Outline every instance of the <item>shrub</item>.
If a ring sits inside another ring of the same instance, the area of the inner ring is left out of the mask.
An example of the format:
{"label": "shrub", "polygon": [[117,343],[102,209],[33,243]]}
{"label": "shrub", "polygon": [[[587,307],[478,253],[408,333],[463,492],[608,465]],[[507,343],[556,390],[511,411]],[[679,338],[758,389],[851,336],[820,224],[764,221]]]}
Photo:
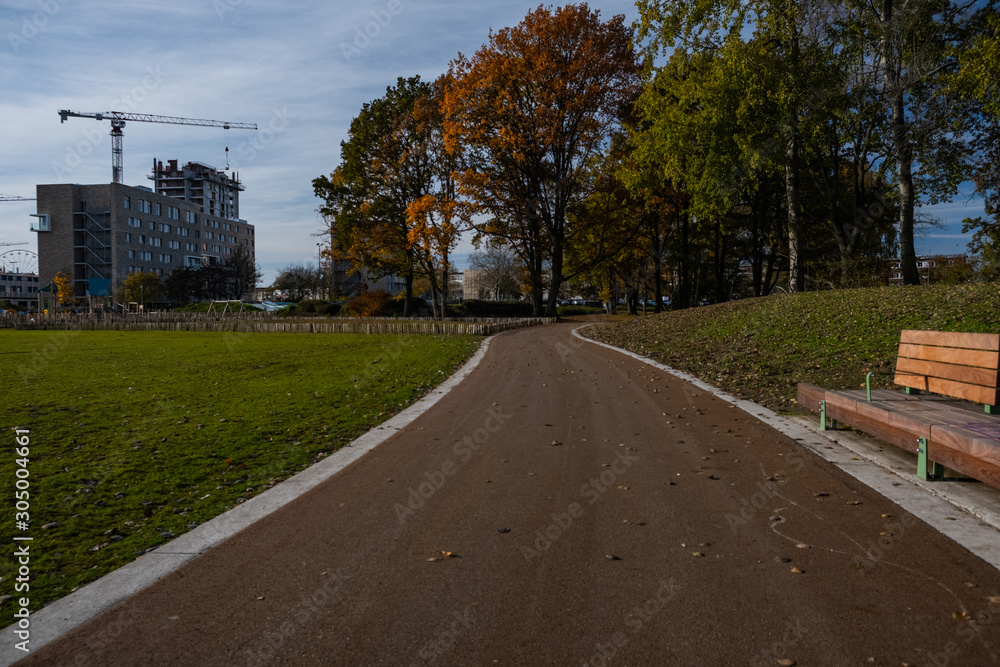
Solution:
{"label": "shrub", "polygon": [[348,315],[357,318],[384,316],[388,314],[391,299],[386,291],[380,290],[375,290],[364,293],[351,299],[345,306]]}

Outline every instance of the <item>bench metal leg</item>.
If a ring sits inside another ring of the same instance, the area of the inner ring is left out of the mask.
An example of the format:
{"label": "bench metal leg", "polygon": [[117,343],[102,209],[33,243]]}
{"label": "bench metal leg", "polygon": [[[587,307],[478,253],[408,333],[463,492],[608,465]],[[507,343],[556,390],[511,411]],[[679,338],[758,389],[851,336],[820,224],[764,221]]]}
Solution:
{"label": "bench metal leg", "polygon": [[925,438],[918,438],[918,475],[921,479],[926,480],[934,481],[943,479],[944,468],[941,464],[928,460],[928,440]]}

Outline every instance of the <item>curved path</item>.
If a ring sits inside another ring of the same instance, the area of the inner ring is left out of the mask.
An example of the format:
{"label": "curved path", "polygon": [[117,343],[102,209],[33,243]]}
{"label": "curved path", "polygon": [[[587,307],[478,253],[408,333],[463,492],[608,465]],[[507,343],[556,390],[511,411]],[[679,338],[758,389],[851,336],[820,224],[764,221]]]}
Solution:
{"label": "curved path", "polygon": [[474,665],[996,664],[1000,659],[1000,573],[862,484],[736,407],[646,364],[571,336],[572,325],[551,325],[497,336],[479,367],[427,413],[329,480],[103,614],[22,660],[23,665]]}

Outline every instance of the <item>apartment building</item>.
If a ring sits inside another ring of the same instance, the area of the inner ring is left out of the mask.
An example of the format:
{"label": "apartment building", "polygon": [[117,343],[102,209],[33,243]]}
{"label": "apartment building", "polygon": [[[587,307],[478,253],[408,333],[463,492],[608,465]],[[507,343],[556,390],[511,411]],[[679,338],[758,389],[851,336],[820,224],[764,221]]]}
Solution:
{"label": "apartment building", "polygon": [[109,279],[112,293],[130,273],[149,271],[166,278],[174,269],[223,262],[241,247],[255,259],[255,231],[253,225],[239,218],[239,193],[243,188],[238,179],[201,163],[189,163],[180,170],[175,159],[166,164],[154,162],[154,173],[150,178],[156,182],[157,191],[144,187],[112,183],[95,185],[57,184],[36,186],[37,213],[30,229],[38,234],[39,279],[42,285],[48,284],[57,272],[64,271],[73,277],[74,296],[84,297],[107,289]]}

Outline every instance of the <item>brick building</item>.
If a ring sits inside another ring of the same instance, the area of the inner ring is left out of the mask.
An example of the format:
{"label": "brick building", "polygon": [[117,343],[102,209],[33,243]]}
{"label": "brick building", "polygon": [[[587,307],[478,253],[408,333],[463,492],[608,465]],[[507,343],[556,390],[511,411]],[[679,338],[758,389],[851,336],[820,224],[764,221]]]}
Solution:
{"label": "brick building", "polygon": [[237,178],[199,163],[189,163],[179,170],[176,159],[166,165],[154,162],[153,176],[157,190],[114,183],[94,185],[58,184],[36,186],[37,214],[31,229],[38,233],[39,280],[42,285],[48,284],[59,270],[72,276],[75,296],[84,297],[91,293],[91,279],[97,286],[110,279],[112,293],[131,272],[151,271],[165,278],[174,269],[223,262],[241,246],[255,259],[254,226],[239,218],[239,192],[244,189]]}

